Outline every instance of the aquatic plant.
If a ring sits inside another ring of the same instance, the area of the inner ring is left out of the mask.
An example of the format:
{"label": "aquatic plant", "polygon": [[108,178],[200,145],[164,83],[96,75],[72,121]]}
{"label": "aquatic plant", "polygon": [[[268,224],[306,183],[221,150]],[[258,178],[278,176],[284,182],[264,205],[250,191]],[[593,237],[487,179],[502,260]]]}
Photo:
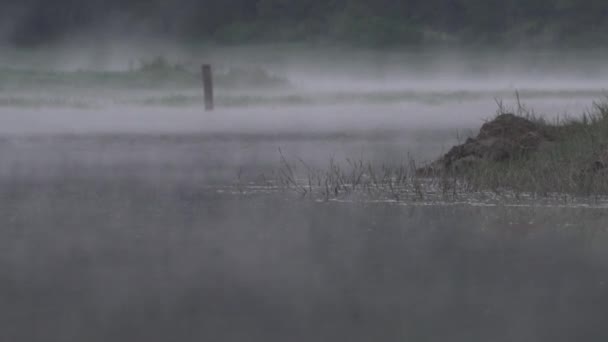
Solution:
{"label": "aquatic plant", "polygon": [[599,197],[608,195],[608,102],[595,102],[593,108],[579,117],[566,117],[549,122],[519,103],[513,114],[499,102],[498,116],[511,115],[534,124],[537,129],[551,138],[538,145],[529,153],[508,155],[504,158],[480,158],[459,168],[435,167],[442,159],[432,163],[419,163],[412,159],[390,165],[376,166],[369,162],[348,159],[341,164],[331,159],[327,168],[319,169],[310,167],[302,160],[289,161],[282,153],[278,182],[283,188],[294,190],[303,196],[330,199],[361,196],[399,200],[407,199],[414,200],[429,197],[456,197],[484,193],[514,197]]}

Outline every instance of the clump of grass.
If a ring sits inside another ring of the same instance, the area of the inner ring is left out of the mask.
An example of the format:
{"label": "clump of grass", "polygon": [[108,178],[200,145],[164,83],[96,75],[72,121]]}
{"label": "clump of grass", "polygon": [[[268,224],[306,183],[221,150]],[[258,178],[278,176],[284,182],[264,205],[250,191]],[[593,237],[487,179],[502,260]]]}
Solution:
{"label": "clump of grass", "polygon": [[455,177],[445,174],[440,177],[427,178],[420,175],[415,161],[410,158],[403,162],[390,165],[384,165],[376,166],[371,163],[360,160],[346,159],[342,163],[330,158],[328,168],[317,168],[309,166],[305,161],[298,159],[289,161],[279,149],[280,159],[280,166],[276,175],[276,183],[281,189],[295,191],[303,197],[325,200],[363,198],[367,199],[401,201],[423,201],[441,199],[453,199],[468,192],[465,184]]}
{"label": "clump of grass", "polygon": [[498,107],[496,117],[505,114],[512,114],[530,121],[536,125],[540,134],[546,138],[537,149],[529,153],[515,155],[505,160],[480,159],[464,168],[454,169],[441,169],[437,173],[433,168],[431,173],[425,174],[430,177],[454,177],[460,182],[466,184],[465,188],[472,193],[486,191],[498,194],[510,193],[517,197],[523,193],[535,197],[576,196],[596,197],[608,195],[608,101],[595,102],[590,110],[577,117],[566,116],[549,121],[521,103],[519,92],[516,92],[516,107],[506,107],[500,98],[496,100]]}
{"label": "clump of grass", "polygon": [[[484,194],[504,195],[513,198],[546,198],[601,197],[608,196],[608,102],[594,103],[593,108],[579,117],[566,117],[550,122],[523,106],[519,101],[515,113],[536,123],[553,138],[532,153],[503,161],[480,161],[464,171],[457,172],[445,170],[428,174],[421,171],[416,162],[412,159],[390,166],[385,165],[375,166],[369,163],[347,159],[345,163],[338,163],[332,159],[326,169],[311,168],[303,161],[290,162],[281,154],[281,164],[278,183],[284,188],[294,190],[302,195],[328,200],[361,196],[397,200],[419,200],[455,198]],[[508,109],[499,102],[499,115]]]}
{"label": "clump of grass", "polygon": [[[593,104],[592,109],[578,117],[566,117],[557,119],[553,122],[548,122],[520,104],[515,113],[536,123],[552,137],[553,141],[543,144],[537,151],[526,156],[501,162],[483,161],[462,174],[461,178],[474,189],[490,189],[497,192],[507,189],[519,192],[527,192],[542,196],[559,193],[564,194],[588,196],[599,196],[608,195],[608,160],[602,161],[603,156],[608,156],[608,102],[598,102]],[[506,110],[499,106],[499,112]]]}

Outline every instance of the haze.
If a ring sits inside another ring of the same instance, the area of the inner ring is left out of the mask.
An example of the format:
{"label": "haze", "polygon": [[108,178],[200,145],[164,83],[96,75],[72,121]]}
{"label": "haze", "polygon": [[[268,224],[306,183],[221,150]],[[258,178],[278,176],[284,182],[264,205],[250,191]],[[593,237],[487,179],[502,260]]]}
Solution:
{"label": "haze", "polygon": [[[590,112],[605,100],[607,71],[605,3],[566,1],[315,0],[101,1],[16,1],[0,0],[0,342],[130,341],[605,341],[608,335],[604,320],[608,312],[607,199],[599,195],[576,197],[554,191],[542,194],[500,188],[467,190],[462,193],[441,190],[452,178],[417,179],[418,167],[436,160],[454,146],[477,134],[479,127],[503,110],[552,122]],[[213,65],[216,109],[205,112],[200,67],[205,63]],[[415,190],[394,196],[394,174],[410,179]],[[355,191],[354,181],[378,179],[389,180],[390,191],[378,185]],[[341,186],[354,192],[341,195]]]}

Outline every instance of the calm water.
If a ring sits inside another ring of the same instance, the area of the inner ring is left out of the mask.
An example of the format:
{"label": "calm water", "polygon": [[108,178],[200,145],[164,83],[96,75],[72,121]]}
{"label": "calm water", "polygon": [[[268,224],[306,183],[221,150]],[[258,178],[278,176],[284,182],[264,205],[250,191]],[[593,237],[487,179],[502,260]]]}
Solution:
{"label": "calm water", "polygon": [[8,341],[336,341],[419,341],[604,341],[608,334],[603,317],[608,313],[608,254],[607,211],[601,209],[477,207],[465,205],[410,206],[406,205],[318,203],[281,194],[249,197],[220,194],[203,187],[149,183],[131,179],[100,181],[66,179],[52,182],[14,182],[2,185],[0,215],[3,224],[0,233],[1,339]]}
{"label": "calm water", "polygon": [[[417,102],[275,106],[271,105],[227,108],[205,115],[198,106],[157,107],[114,106],[94,109],[2,107],[0,113],[0,341],[11,341],[561,341],[606,341],[608,334],[604,319],[608,313],[608,211],[599,206],[579,206],[550,203],[517,206],[500,202],[490,207],[459,203],[321,203],[280,192],[250,195],[221,191],[240,175],[247,181],[272,176],[280,163],[279,149],[291,160],[301,159],[316,167],[326,167],[330,160],[361,159],[379,165],[415,159],[432,160],[478,126],[496,110],[494,99],[486,97],[474,100],[454,100],[447,103]],[[552,113],[577,112],[590,105],[591,98],[553,98],[532,100],[534,108]]]}

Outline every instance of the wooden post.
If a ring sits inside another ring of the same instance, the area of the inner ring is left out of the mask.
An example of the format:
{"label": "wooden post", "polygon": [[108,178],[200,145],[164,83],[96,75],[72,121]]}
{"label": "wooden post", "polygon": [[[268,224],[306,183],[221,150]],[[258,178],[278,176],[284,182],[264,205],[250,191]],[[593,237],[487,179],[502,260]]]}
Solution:
{"label": "wooden post", "polygon": [[214,108],[213,80],[212,75],[212,70],[211,65],[205,63],[202,67],[202,75],[204,91],[204,95],[205,111],[212,111]]}

